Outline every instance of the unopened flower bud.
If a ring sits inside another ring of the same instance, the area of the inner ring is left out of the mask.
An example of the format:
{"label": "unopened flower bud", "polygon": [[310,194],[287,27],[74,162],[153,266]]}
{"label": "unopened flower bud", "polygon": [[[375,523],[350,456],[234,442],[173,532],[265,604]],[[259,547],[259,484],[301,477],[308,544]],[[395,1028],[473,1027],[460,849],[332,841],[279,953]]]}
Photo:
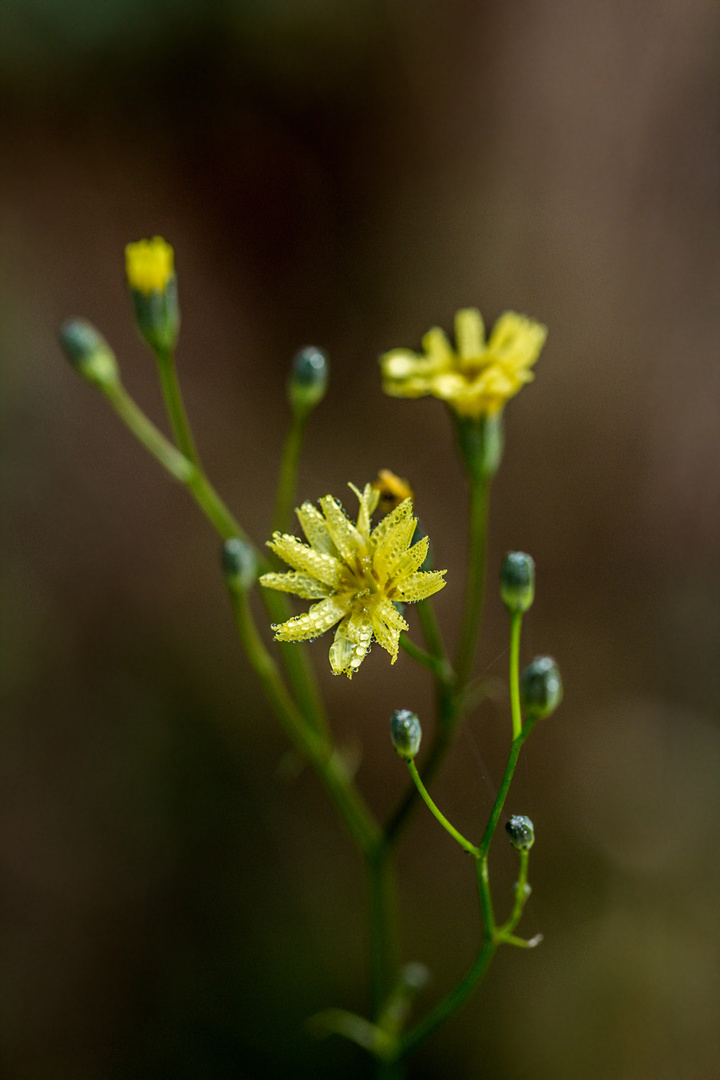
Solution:
{"label": "unopened flower bud", "polygon": [[500,578],[500,589],[502,599],[508,611],[512,614],[518,614],[526,612],[533,603],[535,582],[535,564],[531,556],[522,552],[508,552],[503,560]]}
{"label": "unopened flower bud", "polygon": [[535,838],[533,824],[529,817],[522,815],[513,815],[506,824],[505,827],[512,845],[517,851],[527,851],[532,847]]}
{"label": "unopened flower bud", "polygon": [[408,710],[403,709],[394,711],[391,718],[391,736],[393,744],[398,754],[406,760],[412,760],[417,754],[419,750],[422,736],[421,726],[417,715]]}
{"label": "unopened flower bud", "polygon": [[222,551],[222,567],[228,584],[247,590],[251,588],[257,580],[258,572],[257,557],[249,542],[239,537],[234,537],[224,543]]}
{"label": "unopened flower bud", "polygon": [[72,365],[85,380],[101,388],[116,385],[119,381],[119,372],[115,355],[103,337],[88,320],[77,318],[67,321],[61,328],[59,337],[61,346],[66,356]]}
{"label": "unopened flower bud", "polygon": [[535,658],[522,672],[520,678],[520,693],[523,710],[528,718],[537,719],[550,715],[561,702],[563,693],[561,677],[555,661],[550,657],[544,656]]}
{"label": "unopened flower bud", "polygon": [[126,275],[138,329],[154,352],[172,350],[176,344],[180,322],[176,278],[174,270],[174,252],[173,247],[157,235],[151,240],[143,240],[126,245]]}
{"label": "unopened flower bud", "polygon": [[293,359],[290,377],[288,381],[288,396],[293,409],[302,413],[308,412],[322,400],[326,392],[329,373],[329,362],[326,354],[320,349],[314,346],[308,346],[298,351]]}

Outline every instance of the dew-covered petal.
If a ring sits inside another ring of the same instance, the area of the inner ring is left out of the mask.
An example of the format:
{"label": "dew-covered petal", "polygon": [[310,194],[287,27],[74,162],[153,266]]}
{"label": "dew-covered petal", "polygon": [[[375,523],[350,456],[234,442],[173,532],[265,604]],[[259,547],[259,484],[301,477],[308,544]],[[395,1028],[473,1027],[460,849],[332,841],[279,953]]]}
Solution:
{"label": "dew-covered petal", "polygon": [[418,570],[427,556],[429,544],[429,538],[425,536],[408,550],[400,553],[388,566],[389,575],[393,578],[396,586]]}
{"label": "dew-covered petal", "polygon": [[370,521],[373,513],[378,503],[380,494],[379,490],[374,489],[371,484],[366,484],[362,493],[359,490],[353,483],[349,485],[359,499],[360,505],[356,528],[365,541],[369,538],[370,530]]}
{"label": "dew-covered petal", "polygon": [[375,607],[372,614],[372,627],[374,635],[379,644],[390,654],[394,663],[398,656],[400,632],[408,629],[408,624],[391,601],[383,597]]}
{"label": "dew-covered petal", "polygon": [[268,542],[268,546],[282,559],[294,569],[305,573],[332,588],[336,588],[339,583],[342,570],[342,565],[338,559],[329,554],[319,552],[307,546],[293,536],[275,533],[272,540]]}
{"label": "dew-covered petal", "polygon": [[356,555],[363,553],[365,546],[363,540],[356,527],[349,520],[344,511],[334,498],[328,495],[320,499],[320,504],[325,517],[330,535],[342,559],[350,564],[354,563]]}
{"label": "dew-covered petal", "polygon": [[301,507],[296,509],[296,514],[305,535],[309,543],[316,551],[336,556],[338,552],[329,533],[325,519],[321,512],[311,502],[304,502]]}
{"label": "dew-covered petal", "polygon": [[412,516],[412,500],[409,497],[402,502],[392,511],[380,520],[378,524],[373,530],[370,536],[370,544],[375,550],[380,545],[388,532],[398,524],[404,521]]}
{"label": "dew-covered petal", "polygon": [[479,310],[474,307],[457,311],[455,318],[455,336],[457,353],[461,361],[478,360],[485,351],[485,333],[483,321]]}
{"label": "dew-covered petal", "polygon": [[329,656],[332,669],[335,674],[346,674],[350,678],[359,667],[370,648],[372,641],[372,624],[365,612],[353,612],[342,621],[336,632],[334,641],[329,651]]}
{"label": "dew-covered petal", "polygon": [[446,571],[418,571],[398,584],[393,592],[393,597],[404,602],[414,602],[429,597],[444,587],[446,583],[443,578]]}
{"label": "dew-covered petal", "polygon": [[293,594],[306,599],[313,599],[326,598],[330,593],[330,586],[326,585],[309,575],[295,571],[284,573],[266,573],[259,578],[260,585]]}
{"label": "dew-covered petal", "polygon": [[395,568],[400,560],[407,552],[416,528],[416,519],[411,516],[398,523],[386,533],[374,554],[373,563],[379,578],[386,580],[394,576]]}
{"label": "dew-covered petal", "polygon": [[312,639],[319,636],[331,628],[342,618],[347,614],[347,601],[336,597],[329,597],[310,607],[308,612],[294,617],[281,624],[276,624],[272,627],[277,641],[299,641]]}

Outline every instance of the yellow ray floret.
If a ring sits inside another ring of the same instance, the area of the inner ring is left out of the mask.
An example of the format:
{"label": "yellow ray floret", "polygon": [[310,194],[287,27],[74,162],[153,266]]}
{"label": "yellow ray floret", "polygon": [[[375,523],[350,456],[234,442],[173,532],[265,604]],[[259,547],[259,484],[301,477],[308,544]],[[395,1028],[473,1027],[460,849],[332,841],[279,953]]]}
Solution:
{"label": "yellow ray floret", "polygon": [[380,358],[385,392],[394,396],[411,398],[429,395],[445,400],[458,415],[473,418],[497,414],[511,397],[534,377],[531,369],[538,357],[546,340],[547,329],[539,323],[513,312],[507,312],[500,317],[487,341],[482,317],[476,308],[458,310],[455,319],[455,350],[440,327],[432,328],[422,339],[422,353],[418,354],[406,349],[392,349]]}
{"label": "yellow ray floret", "polygon": [[367,484],[362,493],[351,484],[360,504],[357,522],[351,522],[337,500],[328,495],[319,500],[320,510],[306,502],[296,512],[308,544],[294,537],[276,532],[267,545],[292,568],[288,573],[266,573],[259,579],[262,585],[318,601],[305,613],[273,626],[277,641],[300,641],[314,638],[337,625],[329,656],[333,673],[353,676],[375,640],[396,660],[401,632],[409,627],[395,605],[425,599],[445,586],[444,571],[421,571],[429,547],[427,536],[412,544],[417,523],[408,497],[372,529],[370,521],[379,501],[379,491]]}
{"label": "yellow ray floret", "polygon": [[151,240],[143,240],[128,244],[125,249],[126,261],[126,275],[129,287],[146,296],[154,292],[164,292],[174,274],[174,251],[171,245],[157,235]]}

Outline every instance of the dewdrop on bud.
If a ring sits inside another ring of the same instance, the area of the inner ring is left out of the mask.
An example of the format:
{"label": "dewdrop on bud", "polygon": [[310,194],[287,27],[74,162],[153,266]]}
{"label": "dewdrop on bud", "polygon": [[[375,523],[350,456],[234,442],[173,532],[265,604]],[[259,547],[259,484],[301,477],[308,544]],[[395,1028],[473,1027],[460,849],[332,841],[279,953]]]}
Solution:
{"label": "dewdrop on bud", "polygon": [[421,726],[417,715],[408,710],[403,709],[394,711],[391,718],[391,736],[393,744],[398,754],[407,761],[412,760],[417,754],[419,750],[422,736]]}
{"label": "dewdrop on bud", "polygon": [[539,719],[550,715],[558,706],[562,700],[563,692],[561,677],[555,661],[550,657],[545,656],[535,658],[522,672],[520,678],[520,694],[523,711],[529,719]]}
{"label": "dewdrop on bud", "polygon": [[528,851],[532,846],[535,840],[533,824],[529,817],[522,815],[513,815],[506,824],[505,827],[512,845],[517,851]]}
{"label": "dewdrop on bud", "polygon": [[258,574],[257,558],[251,545],[245,540],[235,536],[225,542],[222,549],[222,567],[228,585],[232,587],[239,587],[248,591],[256,582]]}
{"label": "dewdrop on bud", "polygon": [[535,583],[535,564],[531,556],[522,552],[508,552],[503,560],[500,577],[500,590],[503,603],[510,614],[521,614],[527,611],[533,603]]}
{"label": "dewdrop on bud", "polygon": [[324,397],[327,387],[329,372],[329,362],[325,352],[314,346],[307,346],[295,354],[292,363],[291,372],[288,382],[288,397],[293,410],[302,413],[310,412]]}
{"label": "dewdrop on bud", "polygon": [[151,240],[143,240],[126,245],[126,276],[138,330],[154,352],[171,351],[176,344],[180,322],[176,277],[174,267],[174,251],[171,245],[157,235]]}
{"label": "dewdrop on bud", "polygon": [[115,356],[105,339],[88,320],[77,318],[67,321],[61,328],[59,338],[61,346],[68,360],[80,375],[90,383],[101,388],[106,388],[119,384],[119,371]]}

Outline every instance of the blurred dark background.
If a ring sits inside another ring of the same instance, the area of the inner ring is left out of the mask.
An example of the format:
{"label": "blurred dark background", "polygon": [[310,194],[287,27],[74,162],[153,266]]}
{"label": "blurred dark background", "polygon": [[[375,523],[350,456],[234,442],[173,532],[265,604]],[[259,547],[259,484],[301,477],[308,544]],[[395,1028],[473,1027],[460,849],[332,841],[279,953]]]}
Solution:
{"label": "blurred dark background", "polygon": [[[336,1039],[316,1047],[302,1033],[305,1016],[330,1004],[366,1008],[362,870],[314,777],[297,769],[237,647],[211,529],[60,357],[55,330],[68,315],[87,315],[115,345],[128,386],[158,421],[162,415],[153,364],[132,327],[123,281],[124,243],[159,232],[175,245],[184,323],[177,361],[209,473],[259,543],[267,536],[285,415],[284,384],[289,357],[304,343],[323,344],[333,359],[332,387],[310,424],[298,499],[345,492],[387,466],[413,482],[421,515],[449,581],[437,604],[449,636],[457,622],[466,515],[447,415],[436,401],[396,402],[381,395],[376,355],[477,304],[491,323],[507,307],[542,320],[551,330],[534,382],[507,410],[507,454],[493,492],[490,585],[507,548],[530,550],[538,564],[538,599],[525,624],[523,657],[550,651],[565,672],[566,702],[531,741],[507,809],[533,816],[538,834],[523,932],[546,936],[536,953],[501,952],[483,991],[416,1058],[413,1078],[710,1080],[720,1073],[717,1021],[720,1004],[720,852],[718,362],[720,9],[702,0],[621,3],[433,0],[5,0],[0,11],[0,340],[4,447],[2,540],[3,716],[0,732],[0,1074],[8,1080],[184,1079],[367,1076],[366,1060]],[[399,851],[405,958],[426,961],[434,978],[419,1004],[426,1008],[465,971],[479,940],[474,883],[466,860],[428,815],[419,814]],[[392,707],[431,713],[431,691],[404,655],[393,669],[377,648],[351,684],[329,672],[326,638],[313,645],[343,748],[359,760],[358,782],[379,814],[387,814],[407,779],[387,737]],[[510,721],[502,692],[471,716],[437,785],[437,800],[457,825],[478,838],[500,777]],[[503,685],[508,623],[491,586],[478,669]],[[509,895],[516,869],[501,837],[492,862],[499,896]]]}

